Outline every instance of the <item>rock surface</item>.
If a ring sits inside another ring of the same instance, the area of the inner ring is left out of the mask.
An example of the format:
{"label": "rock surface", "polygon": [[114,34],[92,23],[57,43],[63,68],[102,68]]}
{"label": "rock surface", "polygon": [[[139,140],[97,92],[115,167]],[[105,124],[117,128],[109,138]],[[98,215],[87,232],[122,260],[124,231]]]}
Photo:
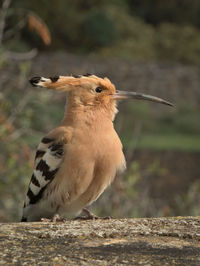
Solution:
{"label": "rock surface", "polygon": [[95,220],[81,221],[83,220],[60,222],[20,223],[1,224],[0,235],[1,242],[0,247],[0,265],[200,265],[200,217],[173,217],[175,218],[123,219]]}

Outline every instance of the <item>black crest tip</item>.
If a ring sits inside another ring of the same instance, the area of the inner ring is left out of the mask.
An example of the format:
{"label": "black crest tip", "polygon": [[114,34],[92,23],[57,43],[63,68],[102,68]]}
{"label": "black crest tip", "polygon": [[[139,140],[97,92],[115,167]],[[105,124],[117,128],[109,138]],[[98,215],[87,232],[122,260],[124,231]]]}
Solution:
{"label": "black crest tip", "polygon": [[88,77],[94,75],[90,73],[87,73],[82,76]]}
{"label": "black crest tip", "polygon": [[42,77],[34,77],[30,79],[29,82],[30,82],[32,86],[38,86],[36,85],[40,82],[41,78]]}
{"label": "black crest tip", "polygon": [[53,77],[49,77],[49,78],[53,83],[57,81],[59,78],[59,76],[55,76]]}

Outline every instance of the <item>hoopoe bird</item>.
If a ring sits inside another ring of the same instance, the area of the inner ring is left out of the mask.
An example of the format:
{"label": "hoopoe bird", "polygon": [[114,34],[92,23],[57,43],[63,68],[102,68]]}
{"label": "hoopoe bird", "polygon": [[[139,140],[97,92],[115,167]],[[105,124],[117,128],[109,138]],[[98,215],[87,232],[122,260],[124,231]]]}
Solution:
{"label": "hoopoe bird", "polygon": [[40,221],[42,218],[51,219],[57,215],[65,215],[70,218],[79,216],[82,212],[86,218],[96,217],[85,208],[92,204],[103,192],[111,183],[117,174],[125,170],[126,164],[121,142],[113,126],[113,121],[117,112],[117,101],[124,99],[132,99],[147,100],[172,106],[171,103],[159,98],[152,96],[134,92],[118,91],[108,78],[101,78],[94,75],[87,74],[82,76],[58,76],[49,78],[39,77],[33,77],[29,82],[34,86],[66,92],[67,94],[67,102],[64,117],[60,125],[45,136],[41,141],[37,149],[35,157],[34,170],[29,185],[24,205],[23,212],[22,221]]}

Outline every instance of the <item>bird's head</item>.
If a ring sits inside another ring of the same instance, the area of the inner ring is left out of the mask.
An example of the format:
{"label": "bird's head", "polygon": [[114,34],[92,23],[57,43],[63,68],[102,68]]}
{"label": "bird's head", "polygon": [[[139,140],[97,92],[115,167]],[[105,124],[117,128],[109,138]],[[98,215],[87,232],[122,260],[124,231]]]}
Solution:
{"label": "bird's head", "polygon": [[44,87],[55,90],[68,92],[68,97],[69,95],[71,101],[80,105],[89,106],[95,106],[103,104],[109,104],[109,102],[114,102],[112,97],[116,91],[115,87],[108,78],[100,78],[94,75],[87,74],[82,76],[58,76],[49,78],[39,77],[35,77],[30,80],[30,82],[33,86]]}
{"label": "bird's head", "polygon": [[30,79],[30,83],[34,86],[41,87],[46,87],[44,88],[60,91],[70,92],[72,96],[80,102],[80,104],[89,105],[105,104],[114,101],[125,99],[130,99],[146,100],[164,104],[166,105],[173,106],[173,104],[160,98],[153,96],[147,95],[142,93],[123,91],[116,90],[115,86],[111,82],[108,78],[101,78],[91,74],[87,74],[82,76],[57,76],[48,78],[40,77],[34,77]]}
{"label": "bird's head", "polygon": [[118,91],[108,78],[100,78],[94,75],[87,74],[82,76],[57,76],[48,78],[40,77],[34,77],[30,79],[30,83],[34,86],[43,87],[54,90],[68,92],[69,101],[72,105],[79,106],[92,106],[96,107],[99,106],[103,106],[108,109],[111,108],[115,112],[116,101],[124,99],[130,99],[146,100],[164,104],[166,105],[173,106],[171,103],[164,100],[160,98],[136,92]]}

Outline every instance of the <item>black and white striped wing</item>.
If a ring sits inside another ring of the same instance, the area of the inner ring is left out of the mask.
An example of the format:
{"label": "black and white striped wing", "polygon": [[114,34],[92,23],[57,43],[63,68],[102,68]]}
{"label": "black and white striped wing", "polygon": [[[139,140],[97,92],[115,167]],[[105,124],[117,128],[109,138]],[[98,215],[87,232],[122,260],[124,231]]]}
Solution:
{"label": "black and white striped wing", "polygon": [[[53,139],[47,138],[43,138],[41,142],[38,147],[35,158],[35,164],[33,173],[30,181],[29,186],[24,205],[24,208],[32,204],[35,204],[39,202],[42,197],[44,191],[49,183],[52,181],[56,174],[59,168],[63,158],[64,153],[63,144],[61,144]],[[22,221],[26,221],[26,217],[22,217]]]}

